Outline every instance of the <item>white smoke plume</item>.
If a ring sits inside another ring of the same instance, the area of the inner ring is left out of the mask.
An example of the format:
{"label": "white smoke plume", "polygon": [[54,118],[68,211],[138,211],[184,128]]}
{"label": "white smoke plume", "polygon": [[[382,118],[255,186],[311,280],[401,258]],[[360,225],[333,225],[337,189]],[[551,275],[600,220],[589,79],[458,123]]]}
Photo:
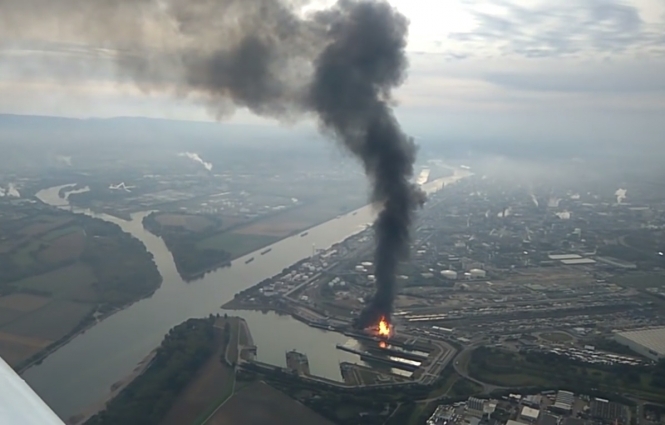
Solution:
{"label": "white smoke plume", "polygon": [[71,166],[72,164],[72,158],[71,156],[57,155],[56,157],[56,161],[67,166]]}
{"label": "white smoke plume", "polygon": [[531,194],[530,195],[532,200],[536,207],[539,207],[539,202],[535,195],[533,193]]}
{"label": "white smoke plume", "polygon": [[615,194],[617,201],[618,204],[621,204],[626,197],[627,191],[626,189],[620,188],[615,192]]}
{"label": "white smoke plume", "polygon": [[212,163],[207,162],[203,161],[199,154],[190,152],[186,152],[178,154],[178,156],[183,157],[185,157],[194,161],[201,164],[207,171],[212,171],[213,166]]}

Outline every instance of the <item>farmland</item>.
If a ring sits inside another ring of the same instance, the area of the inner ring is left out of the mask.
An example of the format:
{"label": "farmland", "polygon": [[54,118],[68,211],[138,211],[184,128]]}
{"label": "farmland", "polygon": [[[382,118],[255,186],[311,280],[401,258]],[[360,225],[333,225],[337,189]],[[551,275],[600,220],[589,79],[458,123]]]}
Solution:
{"label": "farmland", "polygon": [[95,301],[99,298],[93,287],[97,280],[90,266],[78,262],[74,264],[56,269],[52,271],[22,279],[14,283],[18,289],[34,293],[45,294],[52,297],[70,299],[90,301]]}
{"label": "farmland", "polygon": [[80,228],[76,228],[75,230],[50,241],[50,244],[38,254],[38,259],[46,263],[53,264],[61,264],[79,258],[85,247],[86,238],[84,233]]}
{"label": "farmland", "polygon": [[210,249],[230,252],[233,259],[261,248],[277,241],[278,237],[262,235],[251,235],[232,232],[226,232],[217,234],[198,243],[197,246],[201,249]]}
{"label": "farmland", "polygon": [[161,214],[156,217],[156,219],[162,226],[175,227],[180,227],[191,232],[201,232],[211,227],[215,224],[214,221],[205,217],[187,214]]}
{"label": "farmland", "polygon": [[[199,418],[209,416],[206,412],[215,408],[232,394],[235,382],[235,370],[221,359],[226,357],[227,349],[229,362],[233,363],[237,362],[238,318],[219,318],[215,324],[215,352],[197,372],[191,382],[180,395],[161,423],[163,425],[195,424]],[[224,327],[228,322],[230,331],[227,344],[224,338]]]}
{"label": "farmland", "polygon": [[263,382],[256,382],[244,388],[233,396],[205,425],[231,425],[235,424],[258,425],[269,423],[277,425],[303,424],[314,425],[332,425],[332,423],[282,392]]}
{"label": "farmland", "polygon": [[85,216],[73,214],[37,204],[22,205],[0,204],[0,327],[0,356],[19,369],[46,355],[49,349],[58,345],[74,334],[95,322],[94,314],[108,314],[151,293],[159,286],[161,279],[151,256],[142,244],[115,225]]}
{"label": "farmland", "polygon": [[547,332],[539,335],[539,337],[545,340],[555,343],[564,343],[573,341],[573,338],[569,334],[562,332]]}
{"label": "farmland", "polygon": [[[192,279],[207,271],[228,265],[232,260],[255,251],[290,236],[360,207],[366,203],[366,198],[362,194],[333,189],[323,197],[316,189],[309,188],[308,193],[311,198],[280,209],[269,209],[266,204],[259,208],[260,203],[280,202],[284,204],[292,204],[290,199],[272,197],[264,194],[251,197],[252,204],[262,213],[252,218],[240,215],[235,216],[220,214],[189,214],[164,211],[152,213],[143,220],[144,227],[153,234],[162,237],[172,254],[181,277],[185,279]],[[204,202],[208,209],[213,203],[214,196]]]}

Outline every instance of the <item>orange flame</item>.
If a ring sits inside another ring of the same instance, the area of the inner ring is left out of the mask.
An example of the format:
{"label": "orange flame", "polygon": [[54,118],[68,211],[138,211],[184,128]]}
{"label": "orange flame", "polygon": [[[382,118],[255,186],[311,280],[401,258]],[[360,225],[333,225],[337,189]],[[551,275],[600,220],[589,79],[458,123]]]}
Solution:
{"label": "orange flame", "polygon": [[392,332],[391,331],[391,327],[387,320],[383,317],[382,317],[378,324],[378,332],[379,336],[384,337],[390,337]]}

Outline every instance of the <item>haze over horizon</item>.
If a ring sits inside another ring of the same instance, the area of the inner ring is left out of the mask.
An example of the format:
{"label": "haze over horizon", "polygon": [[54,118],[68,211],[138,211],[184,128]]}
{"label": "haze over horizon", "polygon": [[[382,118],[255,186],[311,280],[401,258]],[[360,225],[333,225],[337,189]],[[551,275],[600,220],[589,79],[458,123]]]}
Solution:
{"label": "haze over horizon", "polygon": [[[656,0],[577,0],[553,6],[549,2],[530,0],[457,0],[449,2],[390,0],[410,20],[408,52],[410,67],[405,85],[396,91],[397,115],[408,131],[418,137],[465,141],[517,141],[523,143],[604,143],[613,145],[661,147],[659,136],[665,129],[661,118],[665,112],[665,4]],[[66,33],[12,31],[10,23],[20,24],[21,14],[13,1],[5,0],[0,3],[6,12],[0,18],[0,113],[59,116],[80,118],[128,116],[203,121],[214,121],[202,103],[190,97],[186,101],[163,92],[145,93],[125,79],[120,82],[103,49],[67,42]],[[257,117],[243,108],[224,120],[231,123],[274,126],[276,121]],[[310,1],[313,10],[329,5],[329,0]]]}

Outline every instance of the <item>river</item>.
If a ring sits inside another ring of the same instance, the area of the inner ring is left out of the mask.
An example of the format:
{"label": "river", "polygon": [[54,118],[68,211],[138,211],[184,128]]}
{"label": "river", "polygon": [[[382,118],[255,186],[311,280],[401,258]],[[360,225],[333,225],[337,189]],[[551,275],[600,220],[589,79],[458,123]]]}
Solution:
{"label": "river", "polygon": [[[309,229],[306,237],[296,235],[271,245],[272,251],[264,256],[255,251],[233,261],[231,266],[207,274],[201,279],[188,283],[181,279],[176,270],[172,256],[161,239],[143,229],[142,220],[149,212],[133,213],[131,221],[81,210],[74,210],[118,224],[122,229],[142,241],[152,254],[164,281],[152,297],[140,301],[106,319],[78,336],[49,356],[40,364],[30,368],[21,375],[29,384],[59,416],[65,419],[104,399],[113,384],[129,374],[148,353],[159,345],[165,334],[172,327],[190,318],[225,312],[219,307],[233,298],[236,293],[280,272],[285,268],[311,255],[313,243],[318,248],[327,248],[361,230],[375,218],[375,212],[368,206]],[[308,355],[311,373],[340,381],[339,361],[359,362],[357,356],[335,349],[335,345],[349,343],[349,338],[340,334],[311,328],[288,316],[250,311],[234,311],[228,313],[243,317],[247,322],[258,350],[257,360],[278,365],[285,366],[285,352],[295,349]],[[69,208],[67,201],[59,196],[60,189],[67,186],[59,186],[40,191],[37,196],[42,202],[63,208]],[[453,176],[437,180],[422,186],[431,193],[470,174],[458,170]],[[249,257],[256,258],[250,264],[244,264]]]}

